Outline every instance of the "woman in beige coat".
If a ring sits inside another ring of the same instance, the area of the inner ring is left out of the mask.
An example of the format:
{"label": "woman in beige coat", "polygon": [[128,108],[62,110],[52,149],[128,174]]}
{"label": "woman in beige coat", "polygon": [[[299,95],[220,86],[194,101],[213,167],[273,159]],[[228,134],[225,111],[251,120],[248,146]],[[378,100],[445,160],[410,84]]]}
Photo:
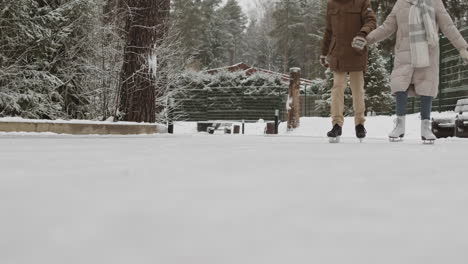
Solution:
{"label": "woman in beige coat", "polygon": [[408,95],[421,96],[421,136],[423,141],[433,142],[435,138],[430,127],[430,116],[432,105],[432,99],[437,96],[439,83],[439,55],[438,34],[439,28],[455,47],[460,51],[460,54],[467,62],[468,58],[467,43],[460,34],[446,10],[441,0],[398,0],[392,11],[383,24],[366,37],[368,44],[373,44],[389,37],[396,32],[396,39],[394,69],[391,75],[391,88],[396,97],[396,108],[397,116],[395,129],[389,135],[391,142],[404,138],[406,107]]}

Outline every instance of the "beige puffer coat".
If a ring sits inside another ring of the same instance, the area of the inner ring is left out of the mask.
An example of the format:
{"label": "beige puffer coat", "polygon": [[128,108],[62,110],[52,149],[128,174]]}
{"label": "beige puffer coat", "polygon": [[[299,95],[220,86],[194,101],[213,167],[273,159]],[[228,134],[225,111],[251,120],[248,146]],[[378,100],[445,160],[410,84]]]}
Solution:
{"label": "beige puffer coat", "polygon": [[[397,34],[396,38],[394,68],[391,77],[391,88],[393,93],[401,91],[405,91],[409,90],[410,95],[429,96],[436,97],[438,93],[439,79],[439,47],[431,47],[429,53],[431,66],[426,68],[413,68],[411,62],[409,34],[409,14],[411,5],[405,0],[398,0],[392,11],[383,24],[367,36],[367,41],[371,44],[381,41],[389,37],[396,32]],[[434,5],[437,25],[444,34],[458,50],[468,48],[468,45],[459,32],[445,8],[441,0],[434,0]],[[409,86],[414,83],[414,88]]]}

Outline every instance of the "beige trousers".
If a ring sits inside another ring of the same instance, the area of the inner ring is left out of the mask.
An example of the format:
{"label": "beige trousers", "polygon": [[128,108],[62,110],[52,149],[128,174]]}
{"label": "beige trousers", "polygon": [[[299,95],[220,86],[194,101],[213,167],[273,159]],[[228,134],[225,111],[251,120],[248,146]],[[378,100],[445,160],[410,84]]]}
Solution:
{"label": "beige trousers", "polygon": [[[333,125],[337,124],[343,127],[344,119],[343,113],[344,111],[344,94],[347,87],[347,72],[334,72],[334,82],[333,87],[331,92],[332,96],[331,112]],[[364,124],[365,122],[365,102],[364,79],[364,72],[350,72],[350,84],[352,92],[353,102],[353,106],[355,118],[355,125]]]}

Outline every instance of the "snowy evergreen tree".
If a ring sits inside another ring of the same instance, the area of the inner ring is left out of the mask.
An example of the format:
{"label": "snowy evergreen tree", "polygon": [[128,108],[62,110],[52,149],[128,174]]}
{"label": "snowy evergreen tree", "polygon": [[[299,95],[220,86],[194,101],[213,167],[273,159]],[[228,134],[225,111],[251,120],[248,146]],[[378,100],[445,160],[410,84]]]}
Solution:
{"label": "snowy evergreen tree", "polygon": [[119,76],[122,66],[125,41],[125,25],[127,10],[124,2],[119,0],[100,0],[95,2],[100,10],[100,24],[95,25],[93,35],[96,39],[95,54],[93,62],[98,71],[98,75],[90,77],[90,82],[94,83],[95,88],[92,98],[91,111],[94,118],[101,120],[105,120],[114,115],[117,108],[119,83]]}
{"label": "snowy evergreen tree", "polygon": [[182,43],[186,51],[185,55],[186,59],[191,58],[195,69],[210,68],[230,65],[237,63],[242,54],[240,50],[241,44],[247,21],[244,13],[236,0],[229,0],[223,6],[221,0],[207,0],[203,1],[195,0],[174,0],[172,7],[171,17],[175,22],[175,30],[180,31]]}
{"label": "snowy evergreen tree", "polygon": [[238,55],[240,47],[242,41],[242,37],[246,27],[247,19],[241,8],[236,0],[228,0],[226,4],[220,11],[221,18],[225,21],[225,26],[224,30],[228,33],[227,38],[225,42],[228,52],[228,61],[225,62],[229,65],[233,65],[239,62],[237,59],[241,57]]}
{"label": "snowy evergreen tree", "polygon": [[[382,114],[387,114],[391,113],[393,106],[393,98],[390,89],[390,77],[388,72],[385,67],[386,61],[376,45],[369,48],[369,57],[368,70],[365,75],[365,95],[366,111]],[[331,96],[331,89],[333,86],[333,73],[328,68],[325,73],[325,78],[318,84],[318,94],[321,98],[317,101],[316,110],[323,116],[330,116]],[[348,87],[345,92],[345,102],[344,115],[353,115],[352,98],[351,90],[349,87],[349,76],[348,79]]]}
{"label": "snowy evergreen tree", "polygon": [[191,0],[173,0],[172,3],[171,20],[174,24],[174,29],[179,32],[182,45],[183,45],[184,49],[183,56],[184,54],[185,59],[192,59],[199,54],[200,47],[202,46],[202,42],[201,35],[206,25],[204,25],[204,18],[201,12],[201,6],[200,2]]}
{"label": "snowy evergreen tree", "polygon": [[232,112],[238,119],[242,117],[242,111],[250,112],[252,116],[263,115],[259,111],[266,109],[272,116],[275,109],[282,109],[287,93],[287,86],[281,80],[279,76],[274,76],[270,74],[258,73],[248,76],[243,72],[233,72],[222,71],[212,75],[202,72],[192,72],[190,71],[183,74],[173,85],[177,87],[185,87],[174,93],[174,98],[178,108],[175,112],[174,116],[181,120],[199,115],[199,118],[206,118],[209,114],[210,110],[214,113]]}
{"label": "snowy evergreen tree", "polygon": [[301,67],[302,77],[311,79],[319,77],[323,77],[319,64],[320,48],[323,35],[322,33],[325,19],[324,11],[326,8],[326,0],[302,0],[296,1],[284,0],[280,1],[273,5],[268,1],[260,1],[258,7],[262,15],[250,20],[256,23],[250,23],[245,36],[247,45],[244,49],[246,61],[253,61],[251,64],[264,68],[287,73],[290,67]]}
{"label": "snowy evergreen tree", "polygon": [[[2,0],[0,6],[0,116],[21,116],[31,118],[73,118],[104,119],[114,115],[119,104],[119,73],[124,60],[123,54],[126,38],[125,26],[129,12],[128,1],[114,0]],[[324,71],[318,62],[326,13],[327,0],[279,0],[274,3],[269,0],[256,0],[255,10],[250,10],[248,21],[237,0],[171,0],[171,22],[170,37],[153,50],[161,67],[157,69],[156,111],[158,120],[164,119],[168,96],[176,90],[173,85],[180,77],[182,69],[191,68],[199,70],[220,67],[241,62],[257,67],[287,73],[290,67],[301,67],[303,78],[318,79],[312,90],[322,97],[317,104],[323,115],[329,115],[330,93],[332,74]],[[395,40],[389,40],[380,44],[379,48],[370,48],[369,70],[366,76],[366,98],[367,110],[382,113],[392,112],[392,99],[389,93],[388,69],[391,64],[390,56]],[[462,24],[467,22],[467,2],[460,0],[443,0],[453,20]],[[394,6],[394,0],[371,1],[381,23]],[[350,90],[346,92],[346,114],[352,114]]]}
{"label": "snowy evergreen tree", "polygon": [[298,1],[282,0],[275,4],[275,10],[273,14],[275,25],[271,34],[276,40],[278,52],[282,58],[282,72],[287,73],[292,66],[292,53],[295,52],[300,44],[300,36],[303,35],[305,26],[303,19],[301,16],[301,8]]}
{"label": "snowy evergreen tree", "polygon": [[227,40],[229,35],[226,29],[226,21],[217,8],[221,1],[217,0],[204,1],[201,6],[201,10],[203,18],[203,26],[201,27],[202,31],[199,33],[201,37],[201,44],[198,53],[195,57],[201,62],[205,69],[218,67],[227,65],[223,63],[227,62],[228,52]]}
{"label": "snowy evergreen tree", "polygon": [[258,12],[262,14],[250,18],[250,23],[245,34],[242,49],[242,61],[258,67],[274,71],[281,71],[282,67],[280,57],[276,48],[276,39],[269,34],[273,31],[274,24],[274,20],[272,15],[274,10],[274,6],[266,2],[261,2],[258,7]]}
{"label": "snowy evergreen tree", "polygon": [[239,56],[241,61],[249,65],[257,65],[258,67],[257,60],[257,56],[261,47],[260,48],[259,41],[260,38],[258,36],[260,33],[258,19],[253,18],[250,22],[246,29],[245,33],[241,42],[240,52]]}
{"label": "snowy evergreen tree", "polygon": [[316,102],[316,109],[315,109],[319,114],[320,112],[320,116],[325,117],[330,116],[331,96],[331,89],[333,86],[333,72],[328,69],[324,72],[325,78],[323,79],[317,79],[316,78],[315,83],[317,87],[312,87],[317,90],[317,94],[319,98]]}
{"label": "snowy evergreen tree", "polygon": [[48,2],[36,0],[5,0],[0,3],[0,72],[0,116],[21,116],[31,118],[83,118],[88,116],[89,96],[90,88],[88,79],[94,70],[89,61],[93,54],[92,40],[89,32],[93,32],[93,25],[96,20],[96,10],[92,0],[66,1],[54,1]]}
{"label": "snowy evergreen tree", "polygon": [[303,13],[305,24],[305,35],[303,39],[304,44],[303,55],[304,60],[302,64],[303,72],[305,73],[305,77],[310,79],[323,77],[323,72],[322,67],[319,62],[319,60],[321,53],[321,49],[324,32],[327,6],[327,0],[311,0],[306,2]]}
{"label": "snowy evergreen tree", "polygon": [[368,70],[365,75],[365,87],[366,95],[365,99],[367,112],[374,112],[380,114],[388,114],[392,112],[394,102],[390,87],[390,77],[389,73],[386,69],[387,60],[382,55],[382,51],[380,51],[377,45],[374,45],[369,48],[369,63]]}

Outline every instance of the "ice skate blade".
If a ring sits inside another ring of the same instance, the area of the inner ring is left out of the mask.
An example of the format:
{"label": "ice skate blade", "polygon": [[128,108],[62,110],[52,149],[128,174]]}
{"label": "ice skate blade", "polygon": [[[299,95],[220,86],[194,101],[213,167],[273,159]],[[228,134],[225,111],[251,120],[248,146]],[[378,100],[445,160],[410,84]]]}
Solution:
{"label": "ice skate blade", "polygon": [[403,138],[401,137],[389,137],[389,141],[393,143],[396,142],[402,142],[403,140]]}
{"label": "ice skate blade", "polygon": [[362,143],[364,142],[364,138],[358,138],[359,142]]}
{"label": "ice skate blade", "polygon": [[433,145],[435,143],[435,139],[428,139],[424,137],[421,137],[421,139],[423,142],[423,144],[428,145]]}
{"label": "ice skate blade", "polygon": [[334,137],[329,137],[329,143],[334,143],[332,144],[339,143],[340,143],[340,137],[332,138]]}

